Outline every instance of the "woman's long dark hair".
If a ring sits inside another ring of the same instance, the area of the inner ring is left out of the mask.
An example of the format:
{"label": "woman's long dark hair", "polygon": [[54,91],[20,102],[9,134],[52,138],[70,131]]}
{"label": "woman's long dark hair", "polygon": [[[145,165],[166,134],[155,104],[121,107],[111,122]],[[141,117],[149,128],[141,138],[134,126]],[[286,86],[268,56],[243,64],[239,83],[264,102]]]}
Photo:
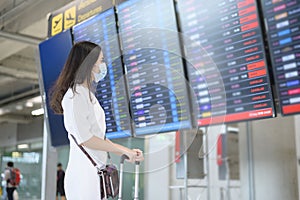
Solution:
{"label": "woman's long dark hair", "polygon": [[73,92],[76,92],[76,84],[82,84],[86,80],[88,85],[88,89],[91,90],[91,75],[93,67],[97,60],[100,54],[101,50],[100,46],[90,42],[86,41],[82,42],[77,42],[72,48],[70,52],[67,60],[58,78],[53,86],[50,91],[50,106],[56,114],[63,114],[63,109],[61,103],[64,95],[69,88],[72,88]]}

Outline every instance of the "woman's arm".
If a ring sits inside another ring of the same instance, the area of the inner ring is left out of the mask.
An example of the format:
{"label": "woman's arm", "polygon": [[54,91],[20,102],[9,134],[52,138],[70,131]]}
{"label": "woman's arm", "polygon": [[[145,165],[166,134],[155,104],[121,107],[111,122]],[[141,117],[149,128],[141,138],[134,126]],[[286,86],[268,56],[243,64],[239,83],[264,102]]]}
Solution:
{"label": "woman's arm", "polygon": [[118,144],[116,144],[108,140],[104,140],[98,137],[94,136],[92,136],[92,137],[82,144],[82,145],[87,147],[93,149],[110,152],[120,155],[124,154],[128,156],[129,158],[129,162],[133,162],[136,161],[137,153],[137,151],[133,150]]}
{"label": "woman's arm", "polygon": [[[131,149],[136,152],[135,162],[136,161],[142,161],[144,160],[143,153],[140,149]],[[116,146],[116,147],[122,149],[127,147],[125,147],[124,146],[114,143],[111,141],[107,139],[106,140]],[[120,153],[119,155],[121,155]]]}

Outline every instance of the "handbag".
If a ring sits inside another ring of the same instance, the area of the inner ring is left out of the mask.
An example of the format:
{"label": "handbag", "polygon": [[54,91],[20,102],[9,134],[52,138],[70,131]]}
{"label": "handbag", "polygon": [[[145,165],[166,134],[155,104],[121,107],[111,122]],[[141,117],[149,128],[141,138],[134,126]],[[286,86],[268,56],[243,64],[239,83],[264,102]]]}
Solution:
{"label": "handbag", "polygon": [[97,164],[83,147],[84,146],[79,145],[75,137],[71,134],[72,137],[77,145],[88,158],[95,167],[96,167],[97,171],[97,175],[99,176],[100,184],[101,199],[106,199],[110,197],[114,198],[118,195],[119,191],[119,177],[117,167],[113,164],[111,162],[111,158],[109,152],[107,152],[108,158],[110,162],[109,164],[106,164],[104,168],[100,168]]}

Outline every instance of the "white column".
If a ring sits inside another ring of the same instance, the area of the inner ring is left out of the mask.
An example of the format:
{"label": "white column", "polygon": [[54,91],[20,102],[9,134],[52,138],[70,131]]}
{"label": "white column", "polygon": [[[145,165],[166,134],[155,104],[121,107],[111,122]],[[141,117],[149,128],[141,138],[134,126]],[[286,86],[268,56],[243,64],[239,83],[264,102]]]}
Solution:
{"label": "white column", "polygon": [[56,149],[51,146],[50,139],[50,133],[48,130],[46,120],[44,120],[44,126],[43,147],[43,153],[42,174],[42,179],[41,200],[46,200],[55,199],[56,195],[56,191],[57,167],[57,154]]}
{"label": "white column", "polygon": [[144,177],[145,185],[144,190],[145,200],[160,199],[169,199],[170,193],[169,189],[170,181],[170,171],[169,167],[171,163],[170,151],[172,143],[172,138],[174,138],[174,133],[166,133],[162,134],[152,135],[146,138],[146,154],[144,155],[145,159],[144,164],[145,162],[145,169],[144,167],[145,172]]}
{"label": "white column", "polygon": [[296,115],[294,118],[295,122],[295,135],[296,147],[297,163],[297,169],[298,181],[297,185],[298,183],[298,200],[300,197],[300,115]]}

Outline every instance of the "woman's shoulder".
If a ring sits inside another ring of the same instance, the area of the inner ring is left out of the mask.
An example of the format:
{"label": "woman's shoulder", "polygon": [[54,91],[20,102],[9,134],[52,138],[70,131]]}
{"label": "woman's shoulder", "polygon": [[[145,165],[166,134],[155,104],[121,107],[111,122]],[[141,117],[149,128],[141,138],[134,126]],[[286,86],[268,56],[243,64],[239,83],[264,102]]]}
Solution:
{"label": "woman's shoulder", "polygon": [[88,104],[92,104],[96,102],[97,100],[95,96],[89,90],[89,89],[82,85],[76,85],[75,90],[74,90],[71,88],[68,89],[63,98],[63,102],[65,103],[71,101],[76,101],[85,102]]}
{"label": "woman's shoulder", "polygon": [[74,90],[73,88],[69,88],[66,93],[67,94],[74,96],[77,96],[84,95],[88,94],[88,89],[82,85],[78,84],[74,87]]}
{"label": "woman's shoulder", "polygon": [[82,95],[83,97],[85,92],[84,89],[82,87],[78,86],[74,88],[76,89],[74,90],[71,88],[68,89],[64,95],[63,100],[63,101],[66,100],[73,100],[73,99],[78,97]]}
{"label": "woman's shoulder", "polygon": [[97,100],[94,93],[85,86],[81,85],[77,84],[79,85],[76,85],[76,92],[74,93],[77,93],[81,95],[83,95],[91,101],[92,99],[92,103],[95,99]]}
{"label": "woman's shoulder", "polygon": [[75,90],[81,92],[87,92],[88,90],[89,89],[81,84],[76,84],[75,86]]}

